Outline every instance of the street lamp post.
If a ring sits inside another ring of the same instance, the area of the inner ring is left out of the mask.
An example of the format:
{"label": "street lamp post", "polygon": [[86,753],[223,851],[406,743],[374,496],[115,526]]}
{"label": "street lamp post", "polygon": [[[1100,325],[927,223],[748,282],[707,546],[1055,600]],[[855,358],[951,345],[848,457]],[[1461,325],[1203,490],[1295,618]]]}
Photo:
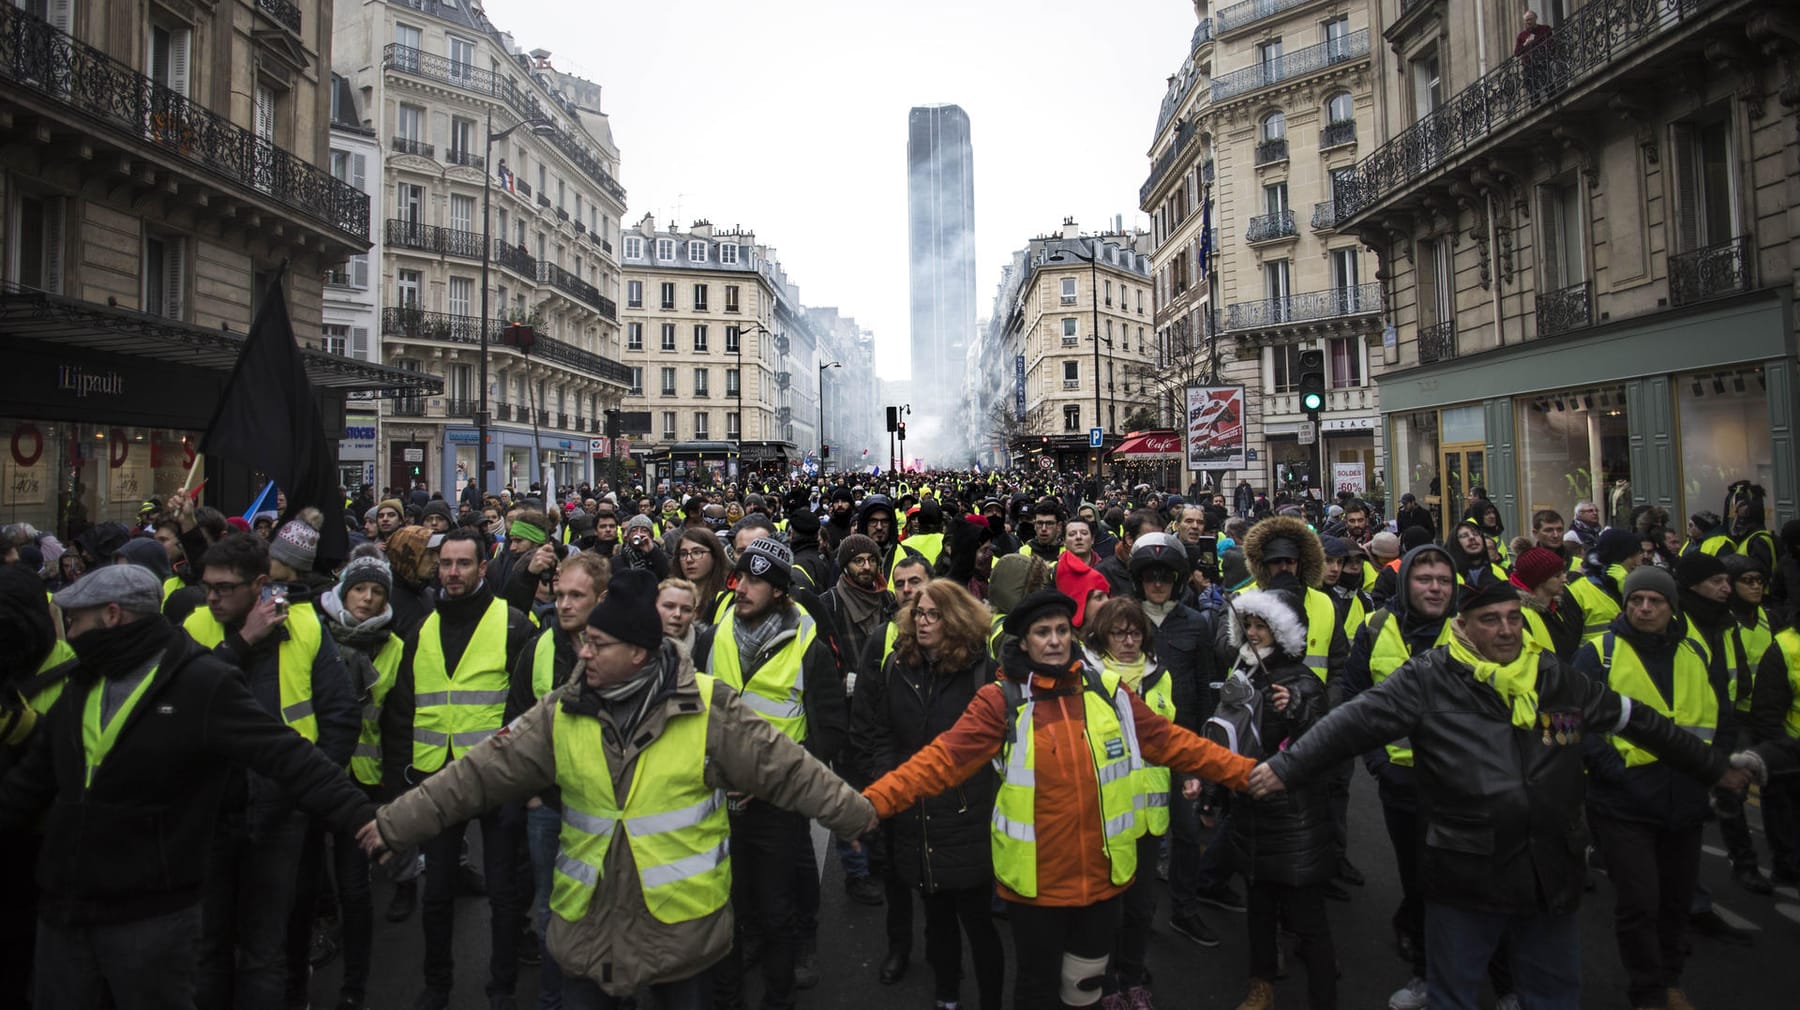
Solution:
{"label": "street lamp post", "polygon": [[[1097,272],[1098,249],[1096,240],[1090,240],[1090,252],[1088,256],[1075,255],[1064,248],[1047,258],[1052,262],[1060,262],[1070,259],[1087,262],[1090,267],[1090,283],[1092,303],[1092,334],[1089,339],[1093,342],[1093,378],[1095,427],[1103,427],[1101,408],[1099,373],[1099,351],[1101,339],[1099,325],[1099,292]],[[1094,490],[1095,500],[1099,500],[1101,493],[1101,463],[1104,445],[1095,449],[1094,478]]]}
{"label": "street lamp post", "polygon": [[486,112],[484,157],[482,165],[483,177],[483,210],[481,286],[481,315],[479,321],[479,395],[476,422],[478,433],[477,481],[484,494],[489,490],[487,479],[488,439],[490,423],[488,392],[489,360],[489,288],[492,251],[491,212],[492,147],[497,140],[503,139],[522,126],[530,125],[535,133],[553,132],[554,127],[542,120],[523,120],[497,133],[492,129],[492,109]]}
{"label": "street lamp post", "polygon": [[841,368],[841,362],[834,361],[818,365],[818,440],[821,450],[819,461],[819,471],[822,475],[825,469],[824,449],[826,445],[824,429],[824,410],[823,385],[825,373],[829,368]]}
{"label": "street lamp post", "polygon": [[737,363],[738,379],[736,390],[736,404],[739,417],[738,448],[741,468],[743,438],[745,430],[745,416],[742,408],[745,379],[742,367],[742,349],[745,337],[749,333],[760,333],[766,336],[773,336],[772,332],[759,321],[754,323],[747,329],[740,327],[735,354]]}

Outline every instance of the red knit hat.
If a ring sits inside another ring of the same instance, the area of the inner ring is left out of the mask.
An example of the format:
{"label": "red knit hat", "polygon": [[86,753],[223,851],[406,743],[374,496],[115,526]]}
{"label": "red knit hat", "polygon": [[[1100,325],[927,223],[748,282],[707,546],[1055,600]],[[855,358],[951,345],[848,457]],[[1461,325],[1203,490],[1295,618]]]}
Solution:
{"label": "red knit hat", "polygon": [[1547,580],[1560,572],[1566,571],[1567,565],[1563,558],[1555,552],[1541,546],[1528,549],[1519,556],[1514,565],[1514,574],[1527,589],[1534,590]]}
{"label": "red knit hat", "polygon": [[1055,568],[1055,587],[1075,604],[1075,613],[1071,621],[1076,628],[1082,627],[1088,595],[1093,591],[1110,592],[1110,585],[1104,575],[1098,572],[1072,553],[1065,551],[1058,556]]}

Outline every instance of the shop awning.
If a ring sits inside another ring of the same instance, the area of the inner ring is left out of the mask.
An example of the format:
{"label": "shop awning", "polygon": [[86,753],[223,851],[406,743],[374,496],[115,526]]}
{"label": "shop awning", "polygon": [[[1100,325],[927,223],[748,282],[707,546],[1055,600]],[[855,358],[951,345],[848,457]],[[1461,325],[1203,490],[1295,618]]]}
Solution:
{"label": "shop awning", "polygon": [[1180,436],[1173,432],[1147,432],[1129,437],[1111,452],[1111,456],[1122,462],[1179,462],[1184,459]]}
{"label": "shop awning", "polygon": [[[136,311],[70,299],[8,284],[0,287],[0,336],[78,348],[126,357],[137,357],[228,373],[237,361],[246,334],[169,320]],[[444,380],[429,374],[403,370],[302,347],[301,354],[308,378],[316,388],[371,394],[381,397],[441,395]]]}

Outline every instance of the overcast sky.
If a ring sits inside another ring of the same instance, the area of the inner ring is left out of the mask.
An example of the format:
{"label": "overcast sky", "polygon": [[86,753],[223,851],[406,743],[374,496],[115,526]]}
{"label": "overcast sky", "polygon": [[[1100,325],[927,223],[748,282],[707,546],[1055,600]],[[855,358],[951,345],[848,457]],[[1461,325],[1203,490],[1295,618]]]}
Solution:
{"label": "overcast sky", "polygon": [[1195,21],[1189,0],[1026,0],[925,0],[881,5],[844,0],[668,0],[629,4],[586,0],[487,0],[488,17],[526,49],[548,48],[558,68],[598,82],[622,158],[621,181],[628,191],[627,226],[651,211],[660,223],[708,218],[716,225],[744,225],[773,247],[807,305],[835,305],[875,333],[882,376],[897,379],[908,371],[906,152],[907,112],[914,105],[953,103],[969,112],[974,150],[978,315],[986,316],[1002,267],[1014,249],[1073,215],[1086,232],[1122,213],[1128,225],[1144,222],[1135,205],[1166,79],[1183,61]]}

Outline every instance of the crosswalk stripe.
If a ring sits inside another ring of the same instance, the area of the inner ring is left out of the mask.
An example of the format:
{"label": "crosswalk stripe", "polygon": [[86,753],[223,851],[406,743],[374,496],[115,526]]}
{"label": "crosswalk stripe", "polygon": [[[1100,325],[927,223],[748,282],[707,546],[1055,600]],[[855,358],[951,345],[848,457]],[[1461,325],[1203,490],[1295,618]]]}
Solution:
{"label": "crosswalk stripe", "polygon": [[1785,903],[1779,903],[1775,906],[1778,913],[1796,923],[1800,923],[1800,905]]}
{"label": "crosswalk stripe", "polygon": [[1709,845],[1703,845],[1701,850],[1705,853],[1714,856],[1724,858],[1729,856],[1726,850]]}
{"label": "crosswalk stripe", "polygon": [[1715,901],[1712,906],[1715,913],[1728,924],[1740,930],[1761,931],[1761,926],[1733,912]]}

